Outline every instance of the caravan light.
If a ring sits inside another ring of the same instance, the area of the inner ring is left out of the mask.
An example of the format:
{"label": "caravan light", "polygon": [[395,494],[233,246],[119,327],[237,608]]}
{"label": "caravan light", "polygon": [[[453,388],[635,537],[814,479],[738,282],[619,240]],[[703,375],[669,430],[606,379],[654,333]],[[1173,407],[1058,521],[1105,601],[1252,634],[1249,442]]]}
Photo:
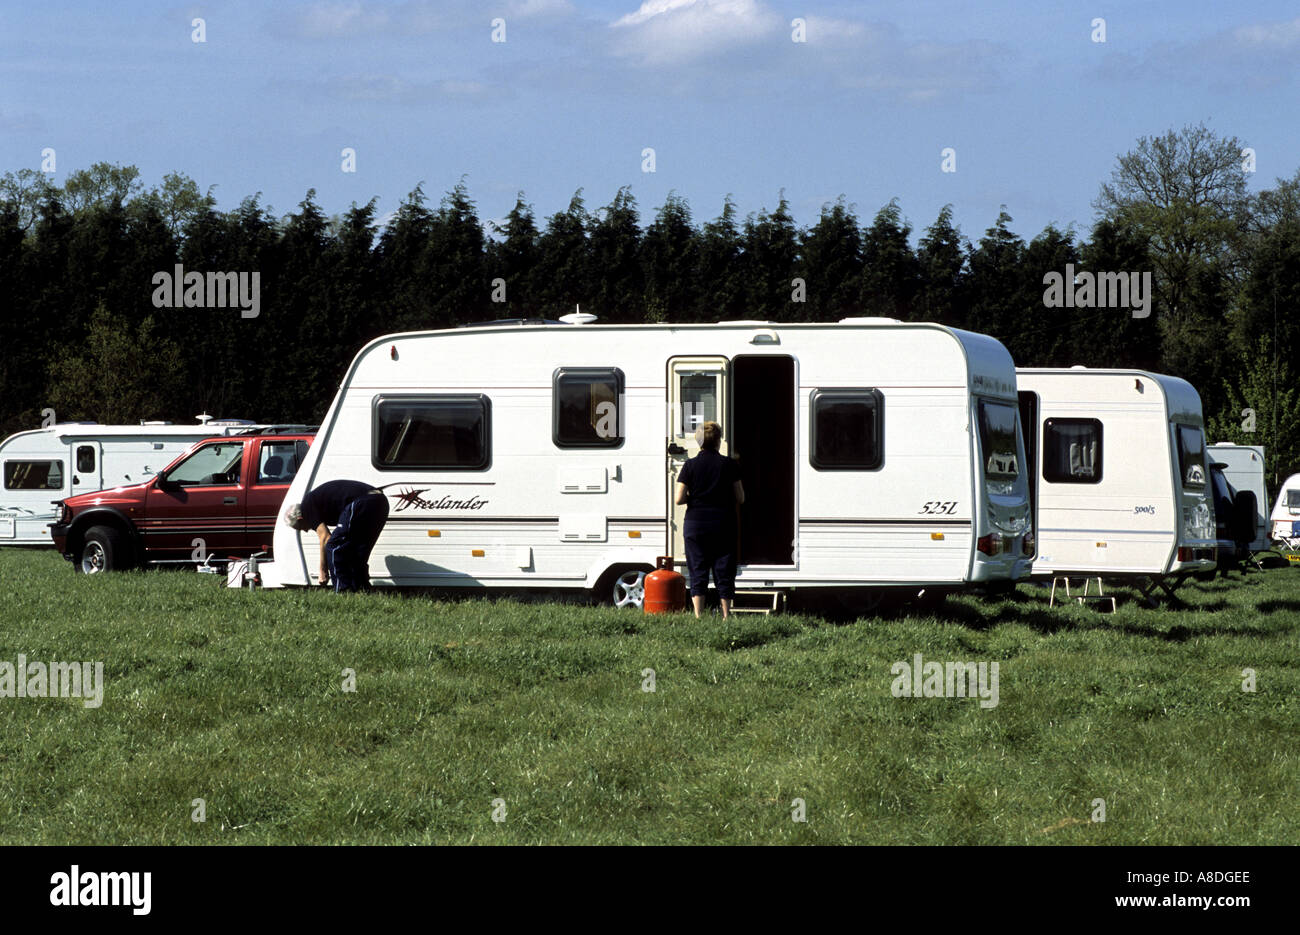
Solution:
{"label": "caravan light", "polygon": [[390,349],[390,359],[397,360],[397,350],[395,345],[392,345]]}
{"label": "caravan light", "polygon": [[977,549],[984,554],[991,556],[995,556],[1004,551],[1004,540],[999,534],[988,534],[977,539]]}

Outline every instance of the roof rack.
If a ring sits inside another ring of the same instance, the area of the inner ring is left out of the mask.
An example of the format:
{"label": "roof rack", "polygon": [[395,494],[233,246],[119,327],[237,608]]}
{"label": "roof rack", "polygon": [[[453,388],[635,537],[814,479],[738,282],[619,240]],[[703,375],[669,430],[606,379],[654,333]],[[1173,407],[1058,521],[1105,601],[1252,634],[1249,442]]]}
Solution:
{"label": "roof rack", "polygon": [[467,328],[512,325],[537,326],[542,325],[559,325],[564,323],[560,321],[540,318],[513,318],[464,323],[457,326],[459,328]]}
{"label": "roof rack", "polygon": [[232,433],[232,434],[244,436],[249,435],[285,434],[302,434],[310,432],[315,432],[319,429],[319,425],[292,424],[279,424],[275,425],[263,425]]}

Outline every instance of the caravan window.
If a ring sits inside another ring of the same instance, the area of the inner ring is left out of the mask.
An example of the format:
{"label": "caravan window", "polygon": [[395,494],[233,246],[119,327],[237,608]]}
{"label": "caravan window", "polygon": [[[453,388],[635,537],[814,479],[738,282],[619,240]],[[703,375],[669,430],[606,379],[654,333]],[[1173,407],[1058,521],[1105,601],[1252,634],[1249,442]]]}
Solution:
{"label": "caravan window", "polygon": [[1011,404],[981,401],[979,405],[979,430],[981,446],[981,456],[985,462],[985,477],[1014,479],[1019,475],[1017,446],[1017,407]]}
{"label": "caravan window", "polygon": [[81,445],[76,450],[76,468],[78,473],[89,473],[95,471],[95,449],[93,445]]}
{"label": "caravan window", "polygon": [[1205,452],[1204,438],[1201,429],[1192,426],[1178,425],[1177,432],[1180,472],[1184,488],[1204,488],[1206,481]]}
{"label": "caravan window", "polygon": [[1103,424],[1097,419],[1047,419],[1043,425],[1043,479],[1051,483],[1092,484],[1101,482],[1103,469]]}
{"label": "caravan window", "polygon": [[883,463],[883,397],[878,389],[851,389],[813,390],[810,403],[810,462],[816,470],[878,470]]}
{"label": "caravan window", "polygon": [[680,404],[682,411],[678,426],[677,438],[688,438],[693,436],[698,427],[707,421],[719,421],[718,406],[720,391],[721,374],[716,371],[703,371],[696,373],[678,370]]}
{"label": "caravan window", "polygon": [[382,470],[415,469],[438,470],[484,470],[490,465],[490,400],[482,394],[457,394],[459,395],[376,397],[373,406],[372,464]]}
{"label": "caravan window", "polygon": [[63,462],[56,460],[34,460],[30,461],[4,461],[4,489],[15,490],[61,490],[63,486]]}
{"label": "caravan window", "polygon": [[624,383],[623,372],[617,368],[601,369],[560,368],[556,370],[553,379],[553,442],[559,448],[613,448],[622,444],[619,406],[622,398]]}

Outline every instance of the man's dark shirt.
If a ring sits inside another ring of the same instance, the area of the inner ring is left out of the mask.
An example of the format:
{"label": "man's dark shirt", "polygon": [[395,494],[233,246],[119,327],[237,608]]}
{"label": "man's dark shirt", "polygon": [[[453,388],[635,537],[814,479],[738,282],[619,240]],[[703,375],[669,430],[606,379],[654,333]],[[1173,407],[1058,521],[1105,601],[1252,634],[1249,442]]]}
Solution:
{"label": "man's dark shirt", "polygon": [[334,480],[326,483],[310,491],[301,503],[302,516],[309,528],[315,530],[322,522],[329,526],[337,525],[342,512],[349,503],[375,489],[373,485],[347,480]]}

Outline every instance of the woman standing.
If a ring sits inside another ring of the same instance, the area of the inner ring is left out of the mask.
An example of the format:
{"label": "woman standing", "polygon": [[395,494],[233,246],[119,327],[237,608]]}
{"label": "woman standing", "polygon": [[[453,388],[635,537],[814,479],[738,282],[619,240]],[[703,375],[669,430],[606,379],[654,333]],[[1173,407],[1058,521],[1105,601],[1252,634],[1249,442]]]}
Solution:
{"label": "woman standing", "polygon": [[720,596],[723,620],[728,618],[734,595],[737,535],[737,506],[744,502],[744,492],[736,462],[718,451],[722,436],[721,426],[717,422],[707,421],[696,430],[696,439],[701,448],[698,454],[686,462],[679,475],[675,495],[676,505],[687,505],[684,526],[684,537],[693,609],[698,619],[701,615],[711,569]]}

